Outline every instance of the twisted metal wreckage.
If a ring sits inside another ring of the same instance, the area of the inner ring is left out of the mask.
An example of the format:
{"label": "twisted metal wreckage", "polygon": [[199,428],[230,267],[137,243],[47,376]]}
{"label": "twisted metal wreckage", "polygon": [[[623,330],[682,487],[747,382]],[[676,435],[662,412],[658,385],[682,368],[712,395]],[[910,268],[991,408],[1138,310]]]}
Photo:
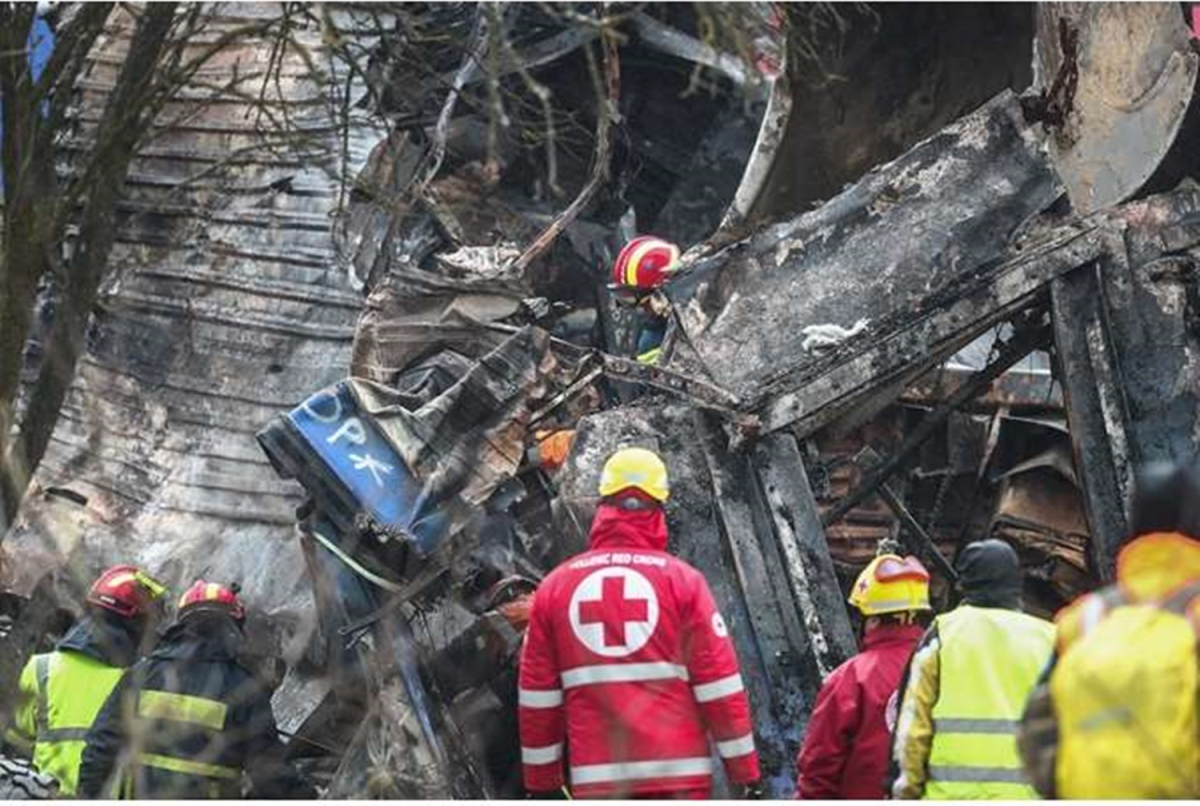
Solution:
{"label": "twisted metal wreckage", "polygon": [[[331,239],[326,221],[338,191],[329,174],[260,157],[239,168],[237,187],[194,182],[166,203],[163,183],[197,155],[247,139],[235,101],[203,110],[173,139],[142,153],[117,251],[122,286],[113,290],[23,518],[4,543],[5,589],[24,598],[69,601],[74,585],[59,569],[128,553],[171,576],[237,577],[264,610],[262,654],[291,661],[274,702],[294,755],[327,783],[329,796],[479,797],[513,792],[496,774],[516,733],[511,697],[518,636],[490,611],[484,593],[494,580],[517,574],[534,579],[585,545],[600,464],[617,445],[646,444],[669,458],[673,549],[707,575],[737,644],[771,792],[790,793],[793,754],[822,677],[856,649],[842,584],[878,536],[894,534],[951,582],[950,556],[963,535],[984,528],[1014,541],[1045,607],[1109,578],[1125,529],[1131,463],[1186,454],[1198,436],[1200,188],[1174,185],[1173,156],[1195,132],[1190,103],[1199,62],[1169,4],[1121,9],[1046,3],[1036,8],[1035,89],[1020,97],[995,85],[954,122],[941,121],[811,211],[779,215],[781,157],[806,125],[791,109],[800,84],[769,68],[753,142],[741,112],[726,114],[708,136],[740,143],[748,159],[719,228],[685,255],[686,271],[667,288],[671,320],[659,365],[650,367],[617,355],[630,337],[628,316],[603,293],[593,312],[538,296],[519,247],[558,225],[580,265],[600,265],[618,239],[609,225],[513,212],[469,161],[432,183],[431,202],[398,207],[390,195],[360,191]],[[430,143],[364,120],[344,146],[364,188],[400,190],[420,181]],[[641,17],[639,48],[737,70],[661,19]],[[532,69],[589,45],[595,30],[551,31],[519,54]],[[536,431],[575,429],[565,466],[546,472],[526,459]],[[1124,59],[1137,80],[1118,87],[1098,65]],[[958,519],[912,511],[922,495]],[[1020,368],[1053,350],[1053,374]],[[290,93],[301,92],[303,70],[289,62]],[[268,480],[252,432],[274,471],[291,482]],[[104,57],[85,92],[103,93]],[[240,58],[258,64],[269,56],[249,43]],[[975,500],[985,486],[996,491],[990,510]],[[350,281],[370,291],[362,313]],[[687,199],[673,186],[664,210]],[[1114,54],[1114,30],[1132,45]],[[268,12],[235,5],[230,17]],[[1137,104],[1108,105],[1117,90]],[[454,87],[480,79],[460,69]]]}

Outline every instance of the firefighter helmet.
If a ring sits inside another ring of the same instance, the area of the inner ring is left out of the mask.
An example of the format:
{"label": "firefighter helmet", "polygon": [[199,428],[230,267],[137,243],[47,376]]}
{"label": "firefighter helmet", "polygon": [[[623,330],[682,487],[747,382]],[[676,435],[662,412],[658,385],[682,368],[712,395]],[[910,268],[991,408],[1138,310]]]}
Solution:
{"label": "firefighter helmet", "polygon": [[614,263],[611,277],[613,287],[631,289],[639,291],[651,291],[663,285],[677,266],[680,256],[679,247],[655,236],[638,236],[627,243],[618,255]]}
{"label": "firefighter helmet", "polygon": [[932,609],[929,602],[929,573],[916,557],[903,557],[893,554],[885,554],[875,558],[863,571],[856,580],[848,600],[855,607],[865,616]]}
{"label": "firefighter helmet", "polygon": [[603,468],[599,486],[599,494],[604,497],[612,496],[626,490],[635,489],[661,503],[667,500],[669,493],[668,476],[666,467],[661,458],[651,450],[633,447],[619,450],[608,459]]}
{"label": "firefighter helmet", "polygon": [[202,580],[196,581],[180,598],[178,606],[178,617],[182,619],[192,614],[204,612],[221,612],[229,615],[239,622],[245,620],[245,609],[237,594],[236,588]]}
{"label": "firefighter helmet", "polygon": [[139,568],[132,565],[117,565],[106,570],[95,580],[85,598],[87,604],[105,609],[125,618],[137,618],[147,614],[153,605],[166,591],[166,587]]}

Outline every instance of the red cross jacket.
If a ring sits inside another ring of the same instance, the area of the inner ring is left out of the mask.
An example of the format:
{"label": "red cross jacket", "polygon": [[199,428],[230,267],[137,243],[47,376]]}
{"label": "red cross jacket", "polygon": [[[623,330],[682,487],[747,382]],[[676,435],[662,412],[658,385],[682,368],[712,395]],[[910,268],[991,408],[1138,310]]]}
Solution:
{"label": "red cross jacket", "polygon": [[896,693],[905,667],[924,630],[921,626],[882,625],[869,630],[864,637],[863,650],[833,671],[824,682],[809,720],[797,762],[798,799],[884,799],[884,781],[888,771],[890,743],[896,708]]}
{"label": "red cross jacket", "polygon": [[666,553],[667,532],[664,513],[660,509],[630,511],[602,504],[593,522],[589,550],[557,567],[538,588],[520,663],[519,715],[525,785],[531,791],[553,791],[564,785],[564,756],[568,757],[570,788],[575,796],[618,796],[678,793],[704,798],[711,793],[713,756],[708,742],[712,739],[732,783],[747,783],[760,778],[748,703],[732,642],[704,577],[686,563]]}

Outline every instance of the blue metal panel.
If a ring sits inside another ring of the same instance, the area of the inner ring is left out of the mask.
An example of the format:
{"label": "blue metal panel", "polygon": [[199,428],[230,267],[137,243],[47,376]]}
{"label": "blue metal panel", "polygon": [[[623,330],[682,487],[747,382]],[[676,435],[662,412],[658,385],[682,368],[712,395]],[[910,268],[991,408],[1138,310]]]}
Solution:
{"label": "blue metal panel", "polygon": [[286,415],[311,453],[336,478],[364,512],[381,525],[406,533],[421,553],[426,555],[434,549],[448,526],[447,517],[429,506],[420,498],[422,483],[413,476],[400,456],[369,417],[362,414],[349,387],[343,382],[318,392]]}

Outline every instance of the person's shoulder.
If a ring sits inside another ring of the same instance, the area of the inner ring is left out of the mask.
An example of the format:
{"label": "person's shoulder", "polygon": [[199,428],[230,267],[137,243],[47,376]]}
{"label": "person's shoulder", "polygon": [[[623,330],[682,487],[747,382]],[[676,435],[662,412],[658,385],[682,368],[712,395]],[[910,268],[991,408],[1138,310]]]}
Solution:
{"label": "person's shoulder", "polygon": [[665,552],[656,552],[654,556],[663,558],[666,568],[671,570],[689,581],[707,583],[707,579],[703,573],[698,569],[685,560],[672,554]]}
{"label": "person's shoulder", "polygon": [[836,688],[851,680],[858,681],[859,674],[870,661],[870,656],[864,652],[860,652],[845,660],[828,674],[823,682],[821,687]]}

